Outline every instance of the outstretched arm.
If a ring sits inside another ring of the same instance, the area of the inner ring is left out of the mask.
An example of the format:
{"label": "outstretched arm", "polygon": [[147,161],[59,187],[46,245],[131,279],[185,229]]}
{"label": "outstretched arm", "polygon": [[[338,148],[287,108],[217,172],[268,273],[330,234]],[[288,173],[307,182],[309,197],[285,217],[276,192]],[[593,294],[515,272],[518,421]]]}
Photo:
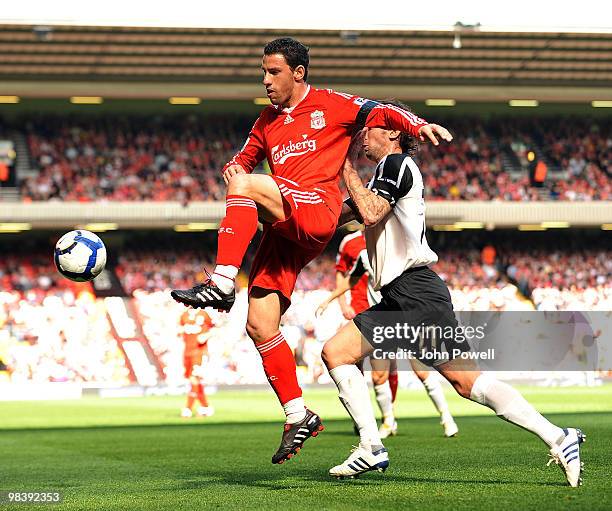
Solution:
{"label": "outstretched arm", "polygon": [[334,103],[331,108],[339,123],[347,127],[360,129],[364,127],[380,128],[399,131],[408,133],[424,142],[429,141],[435,145],[439,145],[439,139],[450,142],[453,138],[447,129],[436,124],[431,124],[413,113],[392,104],[386,104],[352,95],[334,91],[328,89],[329,100]]}
{"label": "outstretched arm", "polygon": [[395,130],[406,132],[418,138],[423,142],[428,140],[435,146],[439,145],[438,138],[447,142],[452,141],[453,137],[447,129],[439,125],[430,123],[412,113],[394,105],[377,103],[373,101],[367,101],[362,108],[371,108],[364,123],[365,127],[380,128]]}

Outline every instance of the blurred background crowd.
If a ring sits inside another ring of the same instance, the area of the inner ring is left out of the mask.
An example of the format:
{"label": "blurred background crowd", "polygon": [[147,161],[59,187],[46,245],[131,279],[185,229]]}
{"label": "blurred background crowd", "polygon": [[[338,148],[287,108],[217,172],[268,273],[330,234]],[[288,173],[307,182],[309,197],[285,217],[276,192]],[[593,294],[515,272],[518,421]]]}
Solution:
{"label": "blurred background crowd", "polygon": [[[11,122],[25,133],[32,166],[37,172],[19,183],[21,198],[26,201],[66,200],[87,201],[103,200],[114,201],[214,201],[224,199],[224,190],[220,169],[242,145],[248,134],[252,118],[233,115],[206,117],[173,115],[149,118],[108,116],[88,118],[64,116],[35,116]],[[426,198],[443,200],[492,200],[515,201],[554,200],[584,201],[612,199],[612,137],[609,119],[559,118],[526,119],[497,117],[487,120],[475,117],[448,120],[455,137],[453,144],[438,147],[420,146],[416,159],[426,179]],[[530,150],[548,167],[548,178],[540,186],[534,187],[526,170]],[[361,164],[364,177],[372,170],[372,164],[363,158]]]}
{"label": "blurred background crowd", "polygon": [[[129,384],[130,372],[120,345],[116,340],[116,303],[97,296],[90,283],[77,284],[60,277],[47,254],[29,247],[23,251],[13,249],[0,262],[0,354],[5,376],[12,381],[72,381],[111,385]],[[440,257],[434,268],[450,287],[455,310],[579,310],[612,311],[612,252],[604,236],[589,240],[572,236],[572,243],[518,236],[514,239],[486,235],[431,232],[430,242]],[[126,292],[126,307],[133,308],[132,316],[142,334],[140,342],[148,344],[166,383],[179,385],[182,381],[182,344],[179,317],[184,308],[170,299],[169,288],[186,287],[205,278],[204,268],[211,269],[214,252],[214,233],[179,243],[162,235],[151,235],[148,244],[139,239],[126,246],[108,266]],[[284,318],[283,331],[295,352],[302,382],[317,382],[324,374],[319,355],[323,343],[344,322],[339,307],[334,303],[320,319],[313,314],[335,285],[335,251],[340,240],[335,238],[326,252],[307,267],[299,277],[291,307]],[[239,281],[243,286],[236,305],[228,315],[211,312],[215,326],[209,349],[206,377],[209,383],[222,384],[266,383],[257,360],[258,354],[244,332],[246,316],[246,274],[241,274]]]}

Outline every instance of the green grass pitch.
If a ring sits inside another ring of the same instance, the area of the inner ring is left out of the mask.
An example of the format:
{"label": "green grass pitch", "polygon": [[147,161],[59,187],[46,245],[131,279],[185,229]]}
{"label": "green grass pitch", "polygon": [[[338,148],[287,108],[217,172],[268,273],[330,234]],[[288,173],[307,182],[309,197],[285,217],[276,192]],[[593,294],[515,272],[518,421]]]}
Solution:
{"label": "green grass pitch", "polygon": [[[327,476],[328,468],[344,460],[356,438],[333,389],[306,390],[307,404],[322,415],[326,429],[319,437],[308,440],[299,456],[278,467],[269,462],[280,438],[282,416],[272,391],[226,391],[210,397],[217,413],[213,418],[185,420],[178,418],[182,397],[159,397],[114,399],[87,398],[77,401],[43,402],[0,402],[0,490],[63,491],[64,502],[50,507],[63,510],[202,509],[362,510],[411,509],[489,510],[612,509],[612,384],[594,388],[551,388],[519,387],[529,400],[559,426],[579,426],[588,435],[581,454],[585,463],[584,484],[579,490],[567,487],[561,470],[557,466],[546,467],[547,447],[532,435],[495,417],[490,411],[458,397],[448,388],[447,395],[461,432],[457,438],[445,439],[430,402],[422,391],[400,391],[396,405],[400,434],[386,442],[392,464],[386,474],[369,473],[356,480],[338,481]],[[12,504],[5,509],[27,509],[25,505]]]}

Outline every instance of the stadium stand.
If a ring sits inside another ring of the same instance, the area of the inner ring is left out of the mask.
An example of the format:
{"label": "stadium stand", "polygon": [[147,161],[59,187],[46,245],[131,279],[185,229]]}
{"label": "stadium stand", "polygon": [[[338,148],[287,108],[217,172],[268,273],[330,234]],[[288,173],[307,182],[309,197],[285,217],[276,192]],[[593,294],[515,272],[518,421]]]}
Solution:
{"label": "stadium stand", "polygon": [[248,119],[228,116],[207,118],[205,123],[191,116],[177,117],[160,118],[121,118],[105,117],[88,120],[59,117],[39,118],[26,121],[28,145],[32,158],[40,173],[21,182],[22,197],[27,200],[44,200],[55,199],[79,201],[90,201],[102,199],[115,201],[160,200],[221,200],[225,192],[221,185],[219,170],[242,143],[249,126]]}
{"label": "stadium stand", "polygon": [[[102,116],[91,118],[46,116],[20,119],[14,128],[26,131],[31,159],[39,170],[37,175],[20,180],[21,200],[107,201],[214,201],[223,199],[224,191],[219,170],[243,143],[253,119],[243,116],[206,117],[191,115],[171,115],[146,118]],[[610,200],[612,196],[612,136],[609,119],[555,118],[528,119],[496,117],[488,120],[476,118],[450,118],[444,121],[456,135],[453,144],[434,148],[422,144],[416,157],[426,178],[426,198],[438,200],[491,200],[514,201],[562,200],[577,201]],[[533,150],[550,171],[542,187],[530,186],[527,154]],[[361,172],[365,179],[371,172],[371,164],[363,159]]]}
{"label": "stadium stand", "polygon": [[[12,381],[71,381],[102,384],[124,385],[134,381],[127,359],[113,336],[108,299],[96,298],[91,283],[76,284],[59,277],[46,253],[33,251],[29,246],[26,253],[11,249],[12,256],[0,259],[0,354]],[[474,234],[458,237],[456,233],[431,233],[432,243],[441,257],[434,268],[448,284],[456,310],[612,310],[612,253],[603,235],[591,241],[574,233],[573,242],[553,241],[551,236],[536,242],[521,235],[497,234],[489,236]],[[120,254],[113,269],[129,294],[145,338],[156,358],[166,385],[182,385],[182,344],[178,327],[182,307],[169,298],[170,285],[203,277],[202,266],[210,266],[214,247],[214,234],[208,234],[182,244],[161,235],[153,236],[145,247],[140,239],[132,240]],[[323,374],[319,354],[322,344],[341,324],[341,315],[335,303],[321,319],[315,319],[314,311],[334,286],[333,242],[330,250],[309,265],[300,276],[292,305],[286,315],[283,330],[300,363],[300,377],[305,383],[319,381]],[[230,315],[213,314],[215,328],[206,375],[209,384],[241,384],[266,383],[265,376],[256,363],[257,353],[243,331],[246,318],[246,292],[243,288]]]}

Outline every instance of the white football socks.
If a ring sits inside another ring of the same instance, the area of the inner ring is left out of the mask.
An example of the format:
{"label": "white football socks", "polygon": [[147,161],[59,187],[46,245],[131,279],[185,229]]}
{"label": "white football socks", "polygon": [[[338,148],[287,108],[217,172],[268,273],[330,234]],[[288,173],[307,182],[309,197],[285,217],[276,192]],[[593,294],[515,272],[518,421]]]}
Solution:
{"label": "white football socks", "polygon": [[284,404],[283,408],[286,415],[286,424],[293,424],[303,420],[306,415],[305,405],[303,397],[299,397],[291,400]]}
{"label": "white football socks", "polygon": [[341,365],[329,371],[331,377],[338,387],[340,400],[359,429],[360,439],[360,444],[364,447],[369,448],[382,444],[378,431],[377,425],[373,410],[367,385],[363,375],[356,365]]}
{"label": "white football socks", "polygon": [[224,293],[230,293],[234,289],[235,285],[235,279],[238,273],[238,268],[234,266],[228,265],[216,265],[211,279],[218,288]]}
{"label": "white football socks", "polygon": [[550,422],[544,417],[530,404],[524,398],[518,391],[509,385],[483,373],[475,381],[472,388],[470,399],[491,408],[500,417],[537,435],[550,447],[558,443],[559,439],[565,436],[563,430]]}
{"label": "white football socks", "polygon": [[382,384],[374,386],[376,400],[380,409],[383,418],[383,422],[390,426],[394,424],[395,420],[393,408],[392,395],[388,381]]}
{"label": "white football socks", "polygon": [[428,377],[422,382],[428,394],[436,409],[444,421],[452,417],[449,411],[447,402],[445,397],[440,379],[435,372],[430,372]]}

